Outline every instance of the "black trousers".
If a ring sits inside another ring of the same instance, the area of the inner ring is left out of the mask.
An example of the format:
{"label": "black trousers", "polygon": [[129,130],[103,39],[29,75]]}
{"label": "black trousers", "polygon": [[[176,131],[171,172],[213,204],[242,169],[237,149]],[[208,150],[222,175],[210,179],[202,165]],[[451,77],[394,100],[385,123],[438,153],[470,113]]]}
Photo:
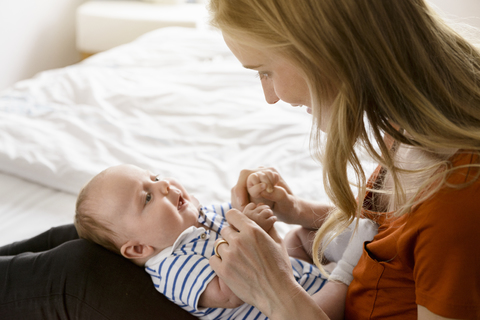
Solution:
{"label": "black trousers", "polygon": [[72,224],[53,228],[33,238],[8,245],[0,248],[0,320],[13,319],[85,319],[89,320],[104,319],[118,320],[151,319],[191,320],[196,318],[180,308],[156,291],[148,274],[141,268],[100,246],[79,238]]}

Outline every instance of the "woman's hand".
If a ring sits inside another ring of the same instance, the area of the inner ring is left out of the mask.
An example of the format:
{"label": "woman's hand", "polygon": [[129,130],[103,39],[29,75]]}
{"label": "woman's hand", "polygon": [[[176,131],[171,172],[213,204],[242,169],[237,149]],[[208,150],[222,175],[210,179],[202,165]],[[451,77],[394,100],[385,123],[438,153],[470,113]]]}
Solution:
{"label": "woman's hand", "polygon": [[252,173],[247,177],[247,183],[246,183],[249,200],[253,203],[263,203],[267,205],[272,209],[274,205],[274,202],[270,200],[263,198],[261,194],[263,191],[267,191],[269,193],[273,193],[275,187],[279,180],[279,174],[270,170],[265,170]]}
{"label": "woman's hand", "polygon": [[292,217],[298,215],[297,200],[286,183],[275,168],[267,168],[261,167],[253,170],[246,169],[241,171],[236,185],[231,189],[231,198],[232,206],[238,210],[242,211],[249,202],[262,203],[269,205],[279,220],[286,222],[297,223]]}
{"label": "woman's hand", "polygon": [[221,258],[214,256],[210,257],[210,265],[216,273],[240,299],[258,308],[267,315],[271,315],[273,311],[281,307],[286,301],[291,301],[297,290],[303,290],[294,279],[288,255],[281,239],[278,235],[270,236],[253,221],[236,209],[232,209],[225,214],[230,226],[223,228],[221,234],[228,244],[218,246],[218,252]]}
{"label": "woman's hand", "polygon": [[330,205],[302,199],[293,195],[291,190],[275,168],[268,168],[260,167],[253,170],[246,169],[241,171],[236,185],[231,190],[231,201],[233,208],[243,211],[246,205],[251,202],[252,196],[248,193],[251,192],[256,203],[261,202],[269,205],[272,209],[275,215],[280,221],[292,224],[298,224],[310,229],[318,229],[328,213],[332,208]]}

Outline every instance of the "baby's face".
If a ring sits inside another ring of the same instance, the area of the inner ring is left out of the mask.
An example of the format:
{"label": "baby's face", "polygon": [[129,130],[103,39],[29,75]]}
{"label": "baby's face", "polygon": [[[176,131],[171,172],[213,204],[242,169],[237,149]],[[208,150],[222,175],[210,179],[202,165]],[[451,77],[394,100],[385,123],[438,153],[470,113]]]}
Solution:
{"label": "baby's face", "polygon": [[156,175],[132,165],[120,165],[107,170],[96,195],[101,197],[100,202],[102,207],[100,212],[104,212],[108,215],[107,219],[114,224],[114,229],[128,240],[135,240],[160,250],[172,245],[178,236],[189,227],[198,224],[198,201],[187,193],[183,186],[175,180],[170,178],[159,180]]}

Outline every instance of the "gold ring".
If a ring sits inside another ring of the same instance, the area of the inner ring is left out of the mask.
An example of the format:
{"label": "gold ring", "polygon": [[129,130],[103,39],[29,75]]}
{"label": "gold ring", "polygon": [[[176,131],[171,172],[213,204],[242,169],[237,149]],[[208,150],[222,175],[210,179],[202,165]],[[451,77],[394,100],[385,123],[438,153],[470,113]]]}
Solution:
{"label": "gold ring", "polygon": [[215,256],[216,256],[221,259],[222,259],[218,252],[218,247],[222,244],[228,244],[228,242],[224,239],[223,239],[219,241],[215,244],[214,248]]}

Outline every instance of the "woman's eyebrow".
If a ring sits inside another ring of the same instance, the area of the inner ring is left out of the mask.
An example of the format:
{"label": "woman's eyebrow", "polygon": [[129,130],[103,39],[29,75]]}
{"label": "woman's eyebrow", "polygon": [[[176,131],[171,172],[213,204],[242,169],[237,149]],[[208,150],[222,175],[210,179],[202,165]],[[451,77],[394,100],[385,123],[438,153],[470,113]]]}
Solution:
{"label": "woman's eyebrow", "polygon": [[249,69],[257,69],[263,66],[262,64],[258,65],[243,65],[244,68]]}

